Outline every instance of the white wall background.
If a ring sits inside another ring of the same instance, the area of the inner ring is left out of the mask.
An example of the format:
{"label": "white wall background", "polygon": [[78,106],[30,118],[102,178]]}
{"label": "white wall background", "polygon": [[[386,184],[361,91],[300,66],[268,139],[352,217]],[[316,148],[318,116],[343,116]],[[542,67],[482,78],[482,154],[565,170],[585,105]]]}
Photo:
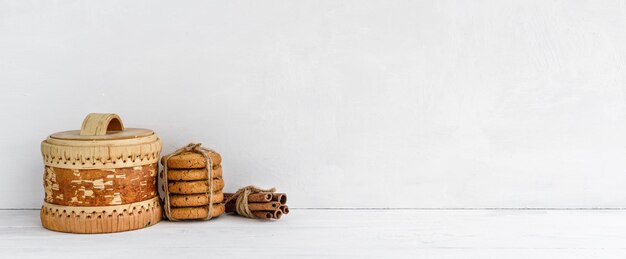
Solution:
{"label": "white wall background", "polygon": [[263,186],[275,186],[289,194],[292,207],[626,207],[626,1],[385,1],[381,0],[229,1],[0,1],[0,208],[37,208],[43,198],[41,179],[43,170],[38,144],[50,133],[78,128],[88,112],[117,112],[128,126],[154,129],[166,143],[165,153],[191,141],[201,142],[223,153],[227,191],[251,183]]}

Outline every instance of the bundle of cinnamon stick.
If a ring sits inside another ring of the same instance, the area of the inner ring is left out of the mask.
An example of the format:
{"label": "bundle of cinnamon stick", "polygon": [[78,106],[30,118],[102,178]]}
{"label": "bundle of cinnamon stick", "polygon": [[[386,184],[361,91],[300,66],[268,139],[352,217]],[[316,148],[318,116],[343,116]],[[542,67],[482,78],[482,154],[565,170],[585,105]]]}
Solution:
{"label": "bundle of cinnamon stick", "polygon": [[[256,218],[268,220],[273,219],[280,219],[284,215],[289,213],[289,209],[286,204],[287,200],[287,195],[284,193],[262,192],[252,193],[248,195],[248,208]],[[236,206],[236,200],[232,199],[225,204],[225,209],[227,213],[237,213]],[[224,193],[224,199],[228,200],[236,193]]]}

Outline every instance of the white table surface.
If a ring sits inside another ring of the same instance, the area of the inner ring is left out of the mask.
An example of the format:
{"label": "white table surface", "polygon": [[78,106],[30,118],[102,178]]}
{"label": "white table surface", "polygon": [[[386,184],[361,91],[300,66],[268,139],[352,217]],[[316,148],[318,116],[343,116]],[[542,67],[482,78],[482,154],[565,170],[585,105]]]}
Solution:
{"label": "white table surface", "polygon": [[164,221],[154,226],[141,230],[111,234],[84,235],[59,233],[46,230],[40,226],[37,210],[0,210],[0,258],[293,258],[298,257],[321,258],[373,257],[384,258],[606,258],[626,258],[626,210],[352,210],[292,209],[291,213],[278,221],[266,222],[225,215],[208,222],[187,222],[177,223]]}

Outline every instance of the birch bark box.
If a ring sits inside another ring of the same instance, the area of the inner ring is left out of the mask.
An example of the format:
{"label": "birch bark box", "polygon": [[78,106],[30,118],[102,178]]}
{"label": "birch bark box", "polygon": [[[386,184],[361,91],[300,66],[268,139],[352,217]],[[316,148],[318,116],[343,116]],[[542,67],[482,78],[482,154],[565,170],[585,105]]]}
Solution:
{"label": "birch bark box", "polygon": [[42,224],[45,228],[56,231],[76,233],[110,233],[137,229],[153,225],[161,220],[162,212],[156,185],[159,159],[162,146],[161,140],[152,130],[136,128],[124,128],[121,118],[115,114],[104,114],[92,113],[85,118],[80,130],[76,130],[54,133],[41,143],[41,150],[45,166],[43,182],[45,193],[45,198],[40,212]]}

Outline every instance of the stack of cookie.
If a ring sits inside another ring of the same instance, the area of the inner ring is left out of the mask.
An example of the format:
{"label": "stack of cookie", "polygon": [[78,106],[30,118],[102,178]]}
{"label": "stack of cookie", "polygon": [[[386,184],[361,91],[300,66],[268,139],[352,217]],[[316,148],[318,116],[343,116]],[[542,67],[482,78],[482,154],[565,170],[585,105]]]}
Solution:
{"label": "stack of cookie", "polygon": [[[209,218],[209,206],[212,206],[210,218],[216,217],[224,213],[225,209],[223,202],[224,196],[222,191],[224,187],[224,182],[222,176],[221,157],[217,152],[211,151],[206,151],[212,162],[212,168],[210,177],[209,178],[207,167],[207,161],[202,154],[193,152],[184,152],[170,157],[165,165],[165,156],[161,161],[164,167],[167,166],[167,173],[161,177],[167,177],[168,182],[168,186],[162,188],[167,188],[169,192],[170,210],[170,217],[177,220],[198,219],[205,219]],[[210,193],[209,181],[212,181],[213,192]]]}

